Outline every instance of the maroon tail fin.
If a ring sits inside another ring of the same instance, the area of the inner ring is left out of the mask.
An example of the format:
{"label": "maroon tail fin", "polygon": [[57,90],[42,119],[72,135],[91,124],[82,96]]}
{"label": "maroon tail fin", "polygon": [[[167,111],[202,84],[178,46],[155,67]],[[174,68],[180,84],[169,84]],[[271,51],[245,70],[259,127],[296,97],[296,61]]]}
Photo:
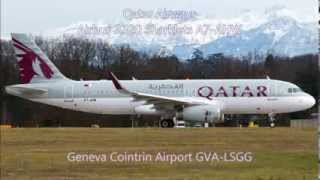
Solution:
{"label": "maroon tail fin", "polygon": [[66,79],[59,71],[55,66],[41,50],[33,41],[24,34],[12,34],[12,41],[14,48],[18,65],[19,65],[20,77],[21,83],[27,84],[28,83],[34,83],[46,81],[51,80],[57,80]]}

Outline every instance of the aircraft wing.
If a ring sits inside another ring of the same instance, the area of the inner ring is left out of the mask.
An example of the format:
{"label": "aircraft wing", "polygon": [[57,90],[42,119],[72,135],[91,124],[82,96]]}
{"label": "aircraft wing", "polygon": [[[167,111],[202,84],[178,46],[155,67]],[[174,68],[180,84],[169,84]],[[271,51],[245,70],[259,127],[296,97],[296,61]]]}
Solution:
{"label": "aircraft wing", "polygon": [[137,92],[131,91],[122,86],[117,77],[111,72],[109,72],[109,74],[113,83],[115,87],[120,93],[129,95],[133,97],[137,100],[143,100],[147,101],[147,104],[156,104],[154,105],[161,104],[166,104],[168,103],[178,105],[194,105],[207,104],[203,101],[198,101],[194,99],[180,98],[171,97],[155,95],[151,94]]}

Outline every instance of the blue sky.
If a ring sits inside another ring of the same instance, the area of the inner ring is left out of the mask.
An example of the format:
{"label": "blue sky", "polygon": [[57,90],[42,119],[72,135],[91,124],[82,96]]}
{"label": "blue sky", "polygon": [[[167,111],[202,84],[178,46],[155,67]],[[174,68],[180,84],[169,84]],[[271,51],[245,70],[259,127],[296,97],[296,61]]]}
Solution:
{"label": "blue sky", "polygon": [[112,23],[122,19],[121,13],[125,8],[148,10],[156,10],[159,8],[166,8],[172,10],[191,10],[196,11],[201,15],[211,17],[233,17],[245,10],[262,11],[276,5],[283,5],[301,15],[317,15],[318,0],[270,0],[266,1],[248,0],[243,0],[239,1],[233,0],[160,0],[156,1],[146,0],[118,0],[114,1],[92,0],[80,1],[82,0],[54,0],[50,1],[38,0],[29,0],[25,1],[19,0],[1,0],[1,37],[8,37],[11,32],[22,32],[27,33],[40,32],[66,26],[81,21],[102,21],[108,23]]}

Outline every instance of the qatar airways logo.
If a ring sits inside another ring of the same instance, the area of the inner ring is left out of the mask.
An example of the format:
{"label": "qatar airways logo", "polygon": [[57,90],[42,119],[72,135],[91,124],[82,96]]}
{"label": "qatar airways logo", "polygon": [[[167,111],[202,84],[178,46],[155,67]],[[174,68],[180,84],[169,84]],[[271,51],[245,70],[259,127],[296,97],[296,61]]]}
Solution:
{"label": "qatar airways logo", "polygon": [[222,86],[215,91],[212,87],[208,86],[203,86],[198,89],[198,95],[201,97],[207,98],[207,99],[211,100],[215,97],[255,97],[253,96],[261,97],[265,96],[264,97],[268,96],[267,94],[267,90],[268,90],[266,86],[258,86],[254,88],[249,87],[251,86],[246,86],[243,88],[242,88],[239,86],[231,86],[227,88],[226,88]]}
{"label": "qatar airways logo", "polygon": [[29,83],[34,76],[36,76],[41,77],[47,79],[51,79],[54,73],[45,61],[32,50],[20,42],[14,39],[13,38],[13,43],[14,47],[18,49],[19,54],[18,52],[16,55],[18,59],[18,64],[20,68],[20,76],[22,83]]}

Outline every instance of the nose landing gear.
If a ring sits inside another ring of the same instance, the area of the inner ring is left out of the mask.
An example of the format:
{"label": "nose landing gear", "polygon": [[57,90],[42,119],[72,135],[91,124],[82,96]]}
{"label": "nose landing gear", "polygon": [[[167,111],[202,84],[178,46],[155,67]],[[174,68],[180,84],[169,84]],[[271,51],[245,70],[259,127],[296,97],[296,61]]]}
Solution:
{"label": "nose landing gear", "polygon": [[269,114],[268,115],[270,124],[270,128],[275,128],[276,127],[275,120],[276,122],[275,115],[276,114],[271,113]]}
{"label": "nose landing gear", "polygon": [[275,123],[273,122],[271,122],[270,125],[271,128],[275,128]]}

